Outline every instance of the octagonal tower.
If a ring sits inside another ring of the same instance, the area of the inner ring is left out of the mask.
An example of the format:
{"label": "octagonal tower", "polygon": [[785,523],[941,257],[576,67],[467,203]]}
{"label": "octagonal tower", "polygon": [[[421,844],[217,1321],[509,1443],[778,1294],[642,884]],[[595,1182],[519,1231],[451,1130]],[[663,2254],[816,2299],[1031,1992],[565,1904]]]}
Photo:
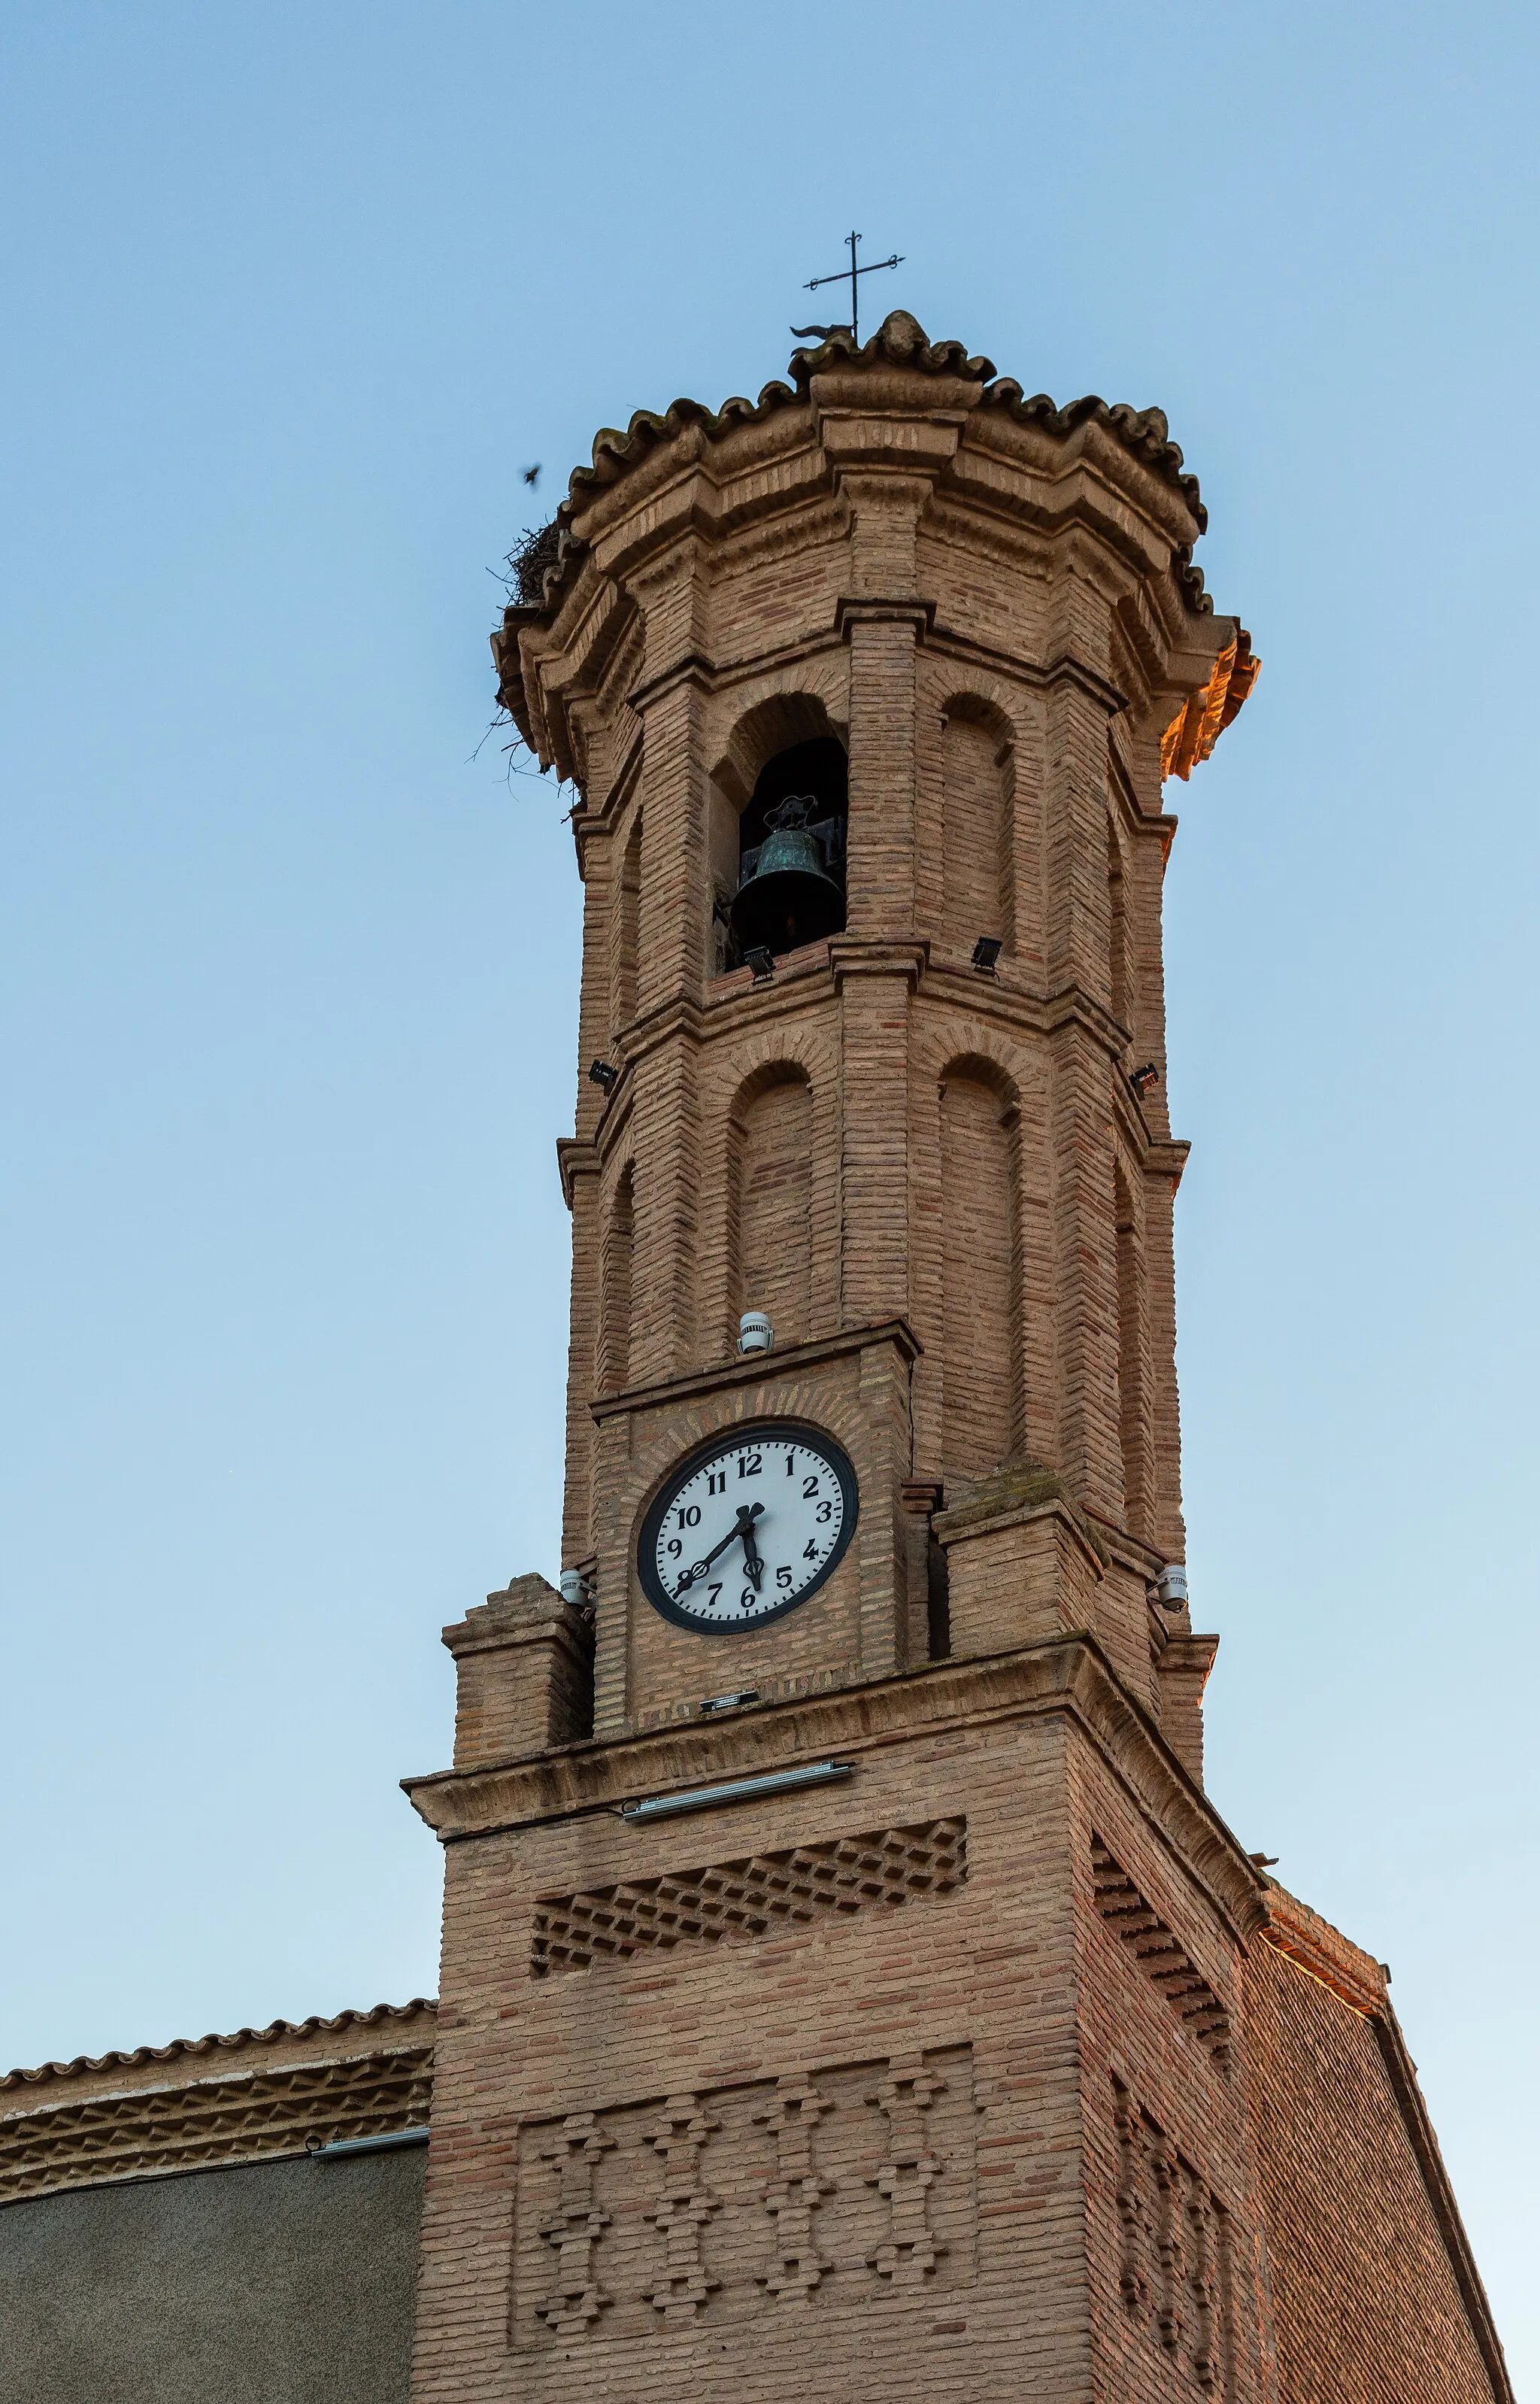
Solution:
{"label": "octagonal tower", "polygon": [[[1254,672],[1247,636],[1213,610],[1189,557],[1204,514],[1160,415],[1086,402],[1061,412],[895,313],[859,355],[842,336],[793,359],[791,382],[712,413],[686,402],[600,440],[561,512],[537,597],[510,609],[496,646],[504,699],[536,754],[574,780],[586,908],[577,1133],[561,1151],[575,1229],[565,1551],[598,1596],[597,1727],[618,1733],[698,1700],[701,1653],[634,1606],[635,1510],[664,1463],[728,1420],[788,1409],[837,1423],[863,1469],[862,1541],[820,1607],[736,1656],[734,1678],[780,1693],[1087,1626],[1194,1762],[1204,1650],[1148,1602],[1164,1566],[1183,1559],[1172,1283],[1172,1203],[1186,1153],[1166,1120],[1159,892],[1174,822],[1162,811],[1162,765],[1186,769],[1240,706]],[[843,928],[750,969],[733,940],[734,905],[770,790],[810,782],[843,889]],[[770,1317],[774,1353],[744,1367],[735,1343],[743,1310]]]}

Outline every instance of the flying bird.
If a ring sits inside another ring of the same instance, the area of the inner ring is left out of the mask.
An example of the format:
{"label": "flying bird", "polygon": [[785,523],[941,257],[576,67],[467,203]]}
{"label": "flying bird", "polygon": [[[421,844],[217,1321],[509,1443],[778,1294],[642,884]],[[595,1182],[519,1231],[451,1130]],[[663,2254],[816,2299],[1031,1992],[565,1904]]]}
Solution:
{"label": "flying bird", "polygon": [[536,485],[541,472],[541,463],[536,463],[522,471],[522,480],[527,486],[533,487]]}

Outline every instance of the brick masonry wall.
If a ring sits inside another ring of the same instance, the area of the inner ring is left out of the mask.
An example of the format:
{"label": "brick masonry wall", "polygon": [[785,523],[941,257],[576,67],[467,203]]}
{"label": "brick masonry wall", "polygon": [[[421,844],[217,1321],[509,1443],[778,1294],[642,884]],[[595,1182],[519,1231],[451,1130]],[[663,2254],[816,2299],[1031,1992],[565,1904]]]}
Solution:
{"label": "brick masonry wall", "polygon": [[[1408,2075],[1387,2011],[1356,2008],[1314,1972],[1265,1940],[1254,1945],[1244,1970],[1245,2071],[1274,2303],[1283,2404],[1490,2404],[1508,2389],[1481,2345],[1482,2298],[1476,2323],[1450,2252],[1451,2199],[1432,2190],[1417,2148],[1419,2104],[1408,2120]],[[1455,2221],[1456,2257],[1464,2244]]]}
{"label": "brick masonry wall", "polygon": [[[1081,2397],[1090,2393],[1074,1964],[1074,1900],[1065,1838],[1063,1731],[1047,1721],[976,1740],[920,1740],[869,1759],[848,1794],[797,1796],[642,1830],[597,1817],[451,1847],[439,2059],[415,2397],[421,2404],[497,2397],[860,2396]],[[842,1831],[942,1818],[967,1821],[967,1881],[950,1894],[867,1904],[741,1945],[680,1945],[552,1978],[531,1975],[536,1900],[774,1846],[826,1844]],[[807,2090],[822,2100],[802,2151],[784,2114]],[[916,2111],[914,2080],[937,2082]]]}
{"label": "brick masonry wall", "polygon": [[[1152,1580],[1182,1549],[1171,1214],[1186,1149],[1172,1139],[1164,1097],[1161,734],[1209,682],[1234,625],[1207,614],[1185,564],[1200,519],[1155,425],[1043,412],[896,317],[857,360],[833,344],[798,383],[713,422],[697,411],[617,439],[574,506],[575,557],[553,606],[510,618],[520,723],[580,788],[574,825],[587,885],[582,1054],[607,1043],[617,1078],[580,1092],[563,1167],[576,1213],[567,1544],[596,1574],[595,1737],[418,1798],[451,1838],[415,2404],[584,2395],[1200,2398],[1304,2404],[1329,2247],[1373,2286],[1377,2241],[1319,2185],[1335,2120],[1367,2165],[1388,2128],[1360,2029],[1283,2027],[1258,1875],[1201,1799],[1201,1695],[1214,1644],[1152,1612]],[[639,1594],[633,1548],[659,1479],[701,1437],[770,1412],[816,1419],[847,1445],[862,1482],[858,1543],[807,1608],[729,1647],[666,1625]],[[788,744],[834,734],[849,753],[848,926],[756,981],[722,966],[738,818],[761,768]],[[1414,2148],[1375,2201],[1454,2381],[1394,2389],[1466,2403],[1480,2314],[1446,2245],[1447,2307],[1423,2226],[1454,2227]],[[684,1823],[627,1824],[621,1781],[738,1774],[848,1744],[851,1787],[767,1798]],[[927,1663],[933,1570],[924,1516],[938,1501],[968,1626],[955,1661]],[[1387,2397],[1373,2322],[1351,2327],[1333,2395]],[[734,1361],[737,1313],[769,1307],[783,1349],[768,1364]],[[765,1699],[740,1722],[701,1719],[701,1699],[744,1683]],[[926,1885],[939,1826],[957,1874]],[[972,963],[979,934],[1004,943],[992,972]]]}
{"label": "brick masonry wall", "polygon": [[[748,1684],[773,1692],[786,1684],[885,1675],[910,1655],[898,1530],[900,1483],[909,1453],[908,1393],[911,1348],[891,1336],[830,1338],[825,1346],[738,1363],[729,1380],[706,1377],[662,1387],[604,1415],[599,1451],[602,1499],[595,1528],[597,1631],[595,1726],[602,1735],[623,1734],[641,1721],[695,1709],[703,1698]],[[642,1600],[634,1571],[635,1524],[663,1473],[705,1438],[769,1417],[809,1421],[828,1431],[849,1454],[861,1486],[859,1517],[851,1548],[827,1583],[799,1610],[757,1629],[701,1634],[672,1625]]]}
{"label": "brick masonry wall", "polygon": [[[1228,622],[1194,617],[1176,555],[1195,529],[1185,501],[1117,443],[1050,435],[978,408],[978,384],[867,361],[816,381],[797,406],[663,445],[586,504],[587,563],[554,618],[522,630],[522,685],[580,782],[576,832],[588,886],[582,1059],[607,1050],[621,1073],[608,1097],[580,1082],[576,1139],[564,1152],[576,1214],[566,1553],[592,1560],[606,1498],[589,1410],[597,1396],[730,1361],[737,1312],[768,1298],[789,1340],[902,1316],[919,1336],[910,1475],[953,1485],[1020,1453],[1060,1470],[1085,1506],[1146,1547],[1148,1575],[1181,1539],[1169,1204],[1178,1167],[1158,1086],[1136,1104],[1125,1081],[1133,1058],[1161,1060],[1159,733],[1219,650]],[[734,824],[761,764],[787,742],[832,731],[850,753],[849,932],[782,962],[769,986],[720,970],[719,905],[735,860]],[[1156,1708],[1141,1592],[1105,1585],[1103,1639]],[[913,1622],[912,1554],[883,1575],[902,1627]],[[996,976],[970,966],[979,933],[1006,941]],[[1121,519],[1118,543],[1088,498],[1093,484]]]}
{"label": "brick masonry wall", "polygon": [[[1240,2016],[1241,1937],[1229,1910],[1190,1861],[1176,1859],[1092,1747],[1077,1745],[1071,1759],[1074,1808],[1071,1867],[1075,1889],[1089,2221],[1098,2393],[1134,2402],[1180,2396],[1270,2396],[1271,2320],[1257,2242],[1256,2181],[1234,2039]],[[1111,1855],[1143,1909],[1107,1918],[1098,1905],[1097,1852]],[[1127,1933],[1150,1919],[1164,1926],[1165,1937]],[[1221,2014],[1224,2036],[1203,2036]],[[1200,2010],[1185,2014],[1196,1989]]]}

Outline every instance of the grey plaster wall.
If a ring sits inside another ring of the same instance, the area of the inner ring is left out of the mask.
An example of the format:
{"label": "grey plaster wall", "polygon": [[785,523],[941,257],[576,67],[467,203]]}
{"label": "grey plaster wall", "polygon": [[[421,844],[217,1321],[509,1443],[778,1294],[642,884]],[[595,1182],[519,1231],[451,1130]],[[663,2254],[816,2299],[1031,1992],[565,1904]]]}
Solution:
{"label": "grey plaster wall", "polygon": [[0,2210],[0,2404],[407,2404],[425,2147],[314,2163],[306,2159],[182,2174],[16,2202]]}

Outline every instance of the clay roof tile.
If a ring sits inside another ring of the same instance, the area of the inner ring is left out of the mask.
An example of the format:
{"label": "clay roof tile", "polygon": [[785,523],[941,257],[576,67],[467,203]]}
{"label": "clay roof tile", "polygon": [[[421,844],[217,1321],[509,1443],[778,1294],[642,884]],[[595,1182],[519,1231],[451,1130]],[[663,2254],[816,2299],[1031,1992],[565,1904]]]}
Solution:
{"label": "clay roof tile", "polygon": [[330,2019],[314,2015],[298,2023],[279,2019],[262,2029],[243,2028],[228,2034],[212,2034],[191,2040],[174,2040],[161,2048],[142,2047],[127,2051],[110,2051],[100,2057],[78,2056],[67,2062],[50,2062],[31,2069],[18,2069],[0,2076],[0,2091],[111,2070],[124,2070],[274,2042],[284,2037],[304,2037],[378,2028],[390,2021],[403,2021],[437,2012],[434,2000],[419,1997],[401,2006],[382,2005],[365,2011],[346,2010]]}
{"label": "clay roof tile", "polygon": [[[1201,533],[1207,522],[1196,478],[1184,470],[1182,451],[1170,438],[1167,420],[1159,409],[1136,410],[1127,404],[1109,405],[1093,394],[1060,407],[1045,393],[1028,398],[1015,380],[998,377],[993,363],[954,341],[931,342],[909,312],[895,311],[861,346],[840,329],[814,347],[796,350],[787,368],[791,382],[771,381],[755,400],[731,397],[715,411],[684,397],[660,413],[643,410],[632,415],[625,431],[604,427],[594,438],[590,466],[575,469],[556,515],[555,557],[542,577],[538,614],[551,611],[585,548],[571,533],[573,520],[597,493],[617,482],[656,448],[693,426],[712,437],[803,401],[814,377],[844,361],[903,366],[914,371],[961,378],[981,384],[980,402],[1061,438],[1094,422],[1180,493]],[[1177,553],[1177,570],[1188,605],[1199,615],[1213,608],[1187,546]]]}

